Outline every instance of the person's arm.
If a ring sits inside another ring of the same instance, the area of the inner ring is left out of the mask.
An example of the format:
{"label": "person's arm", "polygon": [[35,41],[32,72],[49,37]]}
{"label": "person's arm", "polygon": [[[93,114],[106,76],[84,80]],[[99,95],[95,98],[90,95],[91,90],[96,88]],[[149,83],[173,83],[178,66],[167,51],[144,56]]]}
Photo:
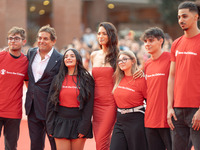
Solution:
{"label": "person's arm", "polygon": [[90,99],[86,102],[85,103],[84,107],[82,111],[82,120],[81,120],[79,125],[78,128],[78,133],[79,133],[78,137],[81,138],[86,135],[87,135],[87,134],[89,131],[91,127],[91,119],[93,111],[94,97],[94,86],[90,86],[90,90],[91,94]]}
{"label": "person's arm", "polygon": [[93,51],[90,56],[90,60],[93,67],[93,64],[94,56],[96,52],[94,51]]}
{"label": "person's arm", "polygon": [[24,81],[24,82],[26,86],[27,89],[28,87],[28,82],[30,81]]}
{"label": "person's arm", "polygon": [[52,136],[53,132],[54,125],[54,121],[56,116],[55,107],[56,107],[50,100],[50,98],[54,92],[53,87],[53,86],[55,83],[55,78],[54,78],[51,84],[48,97],[47,101],[46,114],[46,128],[48,135]]}
{"label": "person's arm", "polygon": [[177,119],[173,108],[174,96],[174,89],[175,73],[175,62],[171,61],[169,76],[168,81],[168,87],[167,91],[168,99],[168,107],[167,120],[168,124],[172,131],[174,128],[174,126],[172,122],[172,116],[176,121]]}

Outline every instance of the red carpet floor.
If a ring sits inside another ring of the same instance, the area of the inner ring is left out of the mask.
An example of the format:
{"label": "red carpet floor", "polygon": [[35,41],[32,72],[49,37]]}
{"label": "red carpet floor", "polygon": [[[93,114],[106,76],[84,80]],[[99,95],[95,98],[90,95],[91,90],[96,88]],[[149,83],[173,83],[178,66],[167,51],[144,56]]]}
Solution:
{"label": "red carpet floor", "polygon": [[[30,142],[28,130],[28,125],[26,120],[22,120],[21,123],[20,132],[20,136],[18,142],[18,146],[17,150],[30,150]],[[94,139],[87,139],[86,142],[84,150],[96,150],[95,146],[95,142]],[[0,150],[4,150],[5,148],[4,149],[4,144],[3,131],[0,139]],[[46,137],[45,148],[44,150],[51,150],[50,147],[50,145],[47,138]]]}

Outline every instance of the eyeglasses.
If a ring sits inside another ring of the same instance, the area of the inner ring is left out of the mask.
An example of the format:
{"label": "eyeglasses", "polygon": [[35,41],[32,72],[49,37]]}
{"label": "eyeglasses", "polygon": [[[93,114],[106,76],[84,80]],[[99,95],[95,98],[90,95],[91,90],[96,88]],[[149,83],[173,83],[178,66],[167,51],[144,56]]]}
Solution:
{"label": "eyeglasses", "polygon": [[23,38],[19,37],[15,36],[17,37],[8,37],[7,39],[10,43],[13,39],[15,42],[18,42]]}
{"label": "eyeglasses", "polygon": [[125,58],[117,60],[118,65],[119,64],[121,63],[125,63],[128,62],[126,61],[130,59],[133,60],[131,58]]}

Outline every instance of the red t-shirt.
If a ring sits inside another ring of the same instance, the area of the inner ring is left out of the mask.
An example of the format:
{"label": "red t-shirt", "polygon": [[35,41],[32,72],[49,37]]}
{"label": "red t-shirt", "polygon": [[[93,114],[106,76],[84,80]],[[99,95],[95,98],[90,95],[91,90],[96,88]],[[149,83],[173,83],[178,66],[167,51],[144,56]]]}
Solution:
{"label": "red t-shirt", "polygon": [[9,54],[11,53],[7,52],[3,51],[4,52],[0,52],[0,117],[7,118],[20,119],[22,116],[22,104],[23,86],[24,80],[27,79],[28,60],[26,56],[24,56],[21,52],[21,56],[18,58],[14,58]]}
{"label": "red t-shirt", "polygon": [[125,76],[121,81],[118,86],[115,90],[114,92],[114,96],[117,107],[122,108],[130,108],[140,106],[144,104],[144,98],[146,98],[146,83],[145,78],[139,78],[135,80],[134,79],[132,76]]}
{"label": "red t-shirt", "polygon": [[167,88],[169,72],[170,64],[170,53],[168,52],[163,52],[161,56],[157,59],[152,61],[151,57],[145,64],[145,70],[147,86],[147,105],[145,113],[145,127],[154,128],[167,128],[169,127],[167,121],[167,101],[168,103],[167,96]]}
{"label": "red t-shirt", "polygon": [[67,75],[67,76],[64,80],[62,86],[59,97],[60,103],[61,106],[68,107],[79,107],[80,104],[77,98],[79,94],[79,90],[77,88],[76,84],[73,82],[77,82],[77,76],[73,76]]}
{"label": "red t-shirt", "polygon": [[200,34],[197,35],[191,38],[187,38],[183,36],[175,40],[172,45],[171,52],[171,61],[172,61],[176,62],[175,71],[174,95],[174,107],[183,107],[198,108],[200,105]]}

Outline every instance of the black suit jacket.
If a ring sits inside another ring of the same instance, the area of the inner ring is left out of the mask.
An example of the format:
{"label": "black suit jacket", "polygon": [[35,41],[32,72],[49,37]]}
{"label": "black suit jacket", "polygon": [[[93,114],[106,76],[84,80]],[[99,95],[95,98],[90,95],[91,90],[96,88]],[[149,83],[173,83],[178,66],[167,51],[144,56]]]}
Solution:
{"label": "black suit jacket", "polygon": [[62,59],[62,55],[54,49],[49,61],[47,65],[41,78],[36,82],[35,81],[32,70],[32,64],[34,59],[37,52],[37,48],[32,48],[28,50],[27,56],[29,61],[28,72],[29,80],[28,89],[26,95],[25,110],[26,108],[26,115],[29,115],[31,110],[32,104],[37,118],[41,120],[45,120],[46,109],[48,93],[49,93],[49,89],[52,81],[55,75],[58,73],[59,69]]}

